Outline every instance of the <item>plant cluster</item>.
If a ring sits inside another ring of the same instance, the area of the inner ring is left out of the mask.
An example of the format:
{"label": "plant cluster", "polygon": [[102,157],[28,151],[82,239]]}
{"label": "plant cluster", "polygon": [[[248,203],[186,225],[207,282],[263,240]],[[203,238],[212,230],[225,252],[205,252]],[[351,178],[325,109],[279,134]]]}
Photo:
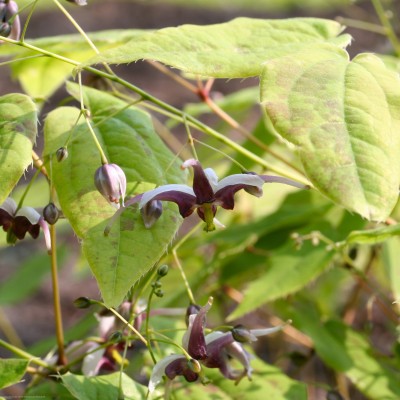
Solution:
{"label": "plant cluster", "polygon": [[[381,25],[350,19],[341,22],[383,34],[392,46],[391,54],[360,53],[351,59],[347,49],[352,39],[339,21],[317,18],[258,19],[240,18],[214,25],[184,25],[151,31],[138,29],[87,33],[73,17],[73,6],[95,7],[84,0],[0,0],[0,68],[10,67],[25,93],[10,93],[0,96],[0,225],[4,231],[4,248],[11,243],[18,250],[27,236],[45,238],[31,258],[51,271],[54,313],[55,339],[38,349],[25,349],[6,318],[0,318],[0,346],[8,355],[0,360],[0,387],[6,391],[25,378],[23,395],[96,400],[100,390],[105,399],[185,398],[280,399],[398,399],[400,395],[398,330],[400,283],[398,200],[400,181],[400,42],[381,0],[370,0]],[[99,299],[82,292],[73,305],[87,314],[75,329],[64,329],[60,297],[58,265],[67,244],[58,244],[56,236],[66,236],[71,227],[100,292]],[[169,78],[178,88],[189,91],[199,101],[179,109],[118,75],[116,65],[140,61]],[[30,22],[44,4],[53,4],[78,33],[28,40]],[[21,265],[20,271],[0,285],[0,306],[15,303],[40,284],[42,271]],[[260,84],[218,97],[213,89],[219,81],[257,77]],[[43,107],[61,87],[66,91],[65,100],[43,116]],[[318,363],[324,367],[313,379],[301,377],[303,369]],[[274,367],[264,352],[268,339],[277,342]],[[203,121],[208,112],[219,118],[215,125]],[[43,148],[34,144],[38,133],[43,137]],[[245,127],[255,114],[258,121],[249,129]],[[17,185],[27,170],[27,184]],[[379,343],[378,327],[386,339]]]}

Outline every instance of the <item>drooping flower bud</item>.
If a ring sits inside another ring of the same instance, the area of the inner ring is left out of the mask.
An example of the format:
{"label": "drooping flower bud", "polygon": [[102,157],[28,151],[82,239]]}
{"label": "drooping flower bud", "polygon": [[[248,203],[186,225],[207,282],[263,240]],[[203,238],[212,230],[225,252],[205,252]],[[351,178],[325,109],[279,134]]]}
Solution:
{"label": "drooping flower bud", "polygon": [[79,6],[83,6],[87,5],[87,1],[85,0],[66,0],[69,2],[74,3]]}
{"label": "drooping flower bud", "polygon": [[145,227],[148,229],[150,229],[160,217],[162,213],[163,209],[162,202],[159,200],[151,200],[143,207],[140,209],[141,213]]}
{"label": "drooping flower bud", "polygon": [[65,160],[68,156],[68,151],[66,147],[60,147],[56,152],[56,158],[58,162],[61,162]]}
{"label": "drooping flower bud", "polygon": [[168,265],[164,264],[162,265],[158,268],[157,273],[160,277],[164,277],[165,276],[168,274],[169,269]]}
{"label": "drooping flower bud", "polygon": [[106,199],[111,205],[115,205],[118,209],[121,201],[124,206],[124,199],[126,192],[126,179],[125,175],[123,171],[118,165],[114,164],[104,164],[96,170],[94,179],[95,185],[98,190]]}
{"label": "drooping flower bud", "polygon": [[80,309],[82,309],[89,308],[93,303],[89,298],[85,297],[79,297],[73,301],[74,306]]}
{"label": "drooping flower bud", "polygon": [[58,209],[54,204],[55,203],[49,203],[43,210],[43,216],[46,222],[47,222],[51,225],[53,225],[58,221],[60,214],[60,213]]}
{"label": "drooping flower bud", "polygon": [[235,341],[242,343],[251,342],[256,341],[257,339],[251,332],[242,325],[235,325],[237,326],[233,327],[231,332],[233,337]]}
{"label": "drooping flower bud", "polygon": [[0,2],[0,34],[3,36],[8,37],[15,40],[19,40],[21,28],[20,23],[18,12],[18,4],[14,1],[11,0],[7,2]]}

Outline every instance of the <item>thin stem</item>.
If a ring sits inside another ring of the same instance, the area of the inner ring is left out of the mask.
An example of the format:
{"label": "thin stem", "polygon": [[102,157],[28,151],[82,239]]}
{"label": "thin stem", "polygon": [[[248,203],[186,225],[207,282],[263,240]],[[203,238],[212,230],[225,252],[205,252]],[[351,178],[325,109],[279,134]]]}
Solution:
{"label": "thin stem", "polygon": [[1,330],[12,345],[14,345],[20,348],[21,348],[25,347],[22,341],[17,332],[4,311],[0,306],[0,328]]}
{"label": "thin stem", "polygon": [[78,79],[80,91],[80,100],[81,112],[85,119],[88,128],[92,136],[96,146],[100,154],[102,164],[108,164],[108,162],[107,158],[95,133],[90,120],[88,111],[85,108],[83,98],[83,91],[81,79],[81,73],[78,74]]}
{"label": "thin stem", "polygon": [[128,327],[134,332],[137,336],[146,346],[147,348],[147,340],[139,333],[135,327],[131,324],[114,309],[106,306],[105,304],[99,301],[93,300],[92,301],[92,302],[100,305],[103,307],[104,307],[111,312]]}
{"label": "thin stem", "polygon": [[400,56],[400,43],[384,8],[383,7],[381,0],[370,0],[380,21],[384,28],[385,28],[386,34],[394,49],[397,56]]}
{"label": "thin stem", "polygon": [[21,34],[20,39],[22,42],[24,41],[26,32],[30,21],[33,14],[35,8],[38,2],[38,0],[35,0],[32,4],[32,6],[28,15],[25,23]]}
{"label": "thin stem", "polygon": [[197,152],[196,151],[194,144],[194,140],[192,135],[190,131],[190,128],[187,122],[186,115],[184,115],[184,124],[185,128],[188,138],[188,142],[192,151],[193,155],[196,160],[198,160]]}
{"label": "thin stem", "polygon": [[154,289],[153,287],[151,291],[148,298],[146,315],[145,324],[146,337],[148,338],[148,343],[147,347],[149,351],[151,357],[155,365],[157,362],[151,347],[151,342],[149,328],[150,313],[151,305],[151,301],[154,293]]}
{"label": "thin stem", "polygon": [[51,249],[51,272],[52,276],[53,298],[53,302],[55,318],[56,328],[56,336],[58,348],[58,356],[57,365],[67,365],[67,360],[65,355],[64,342],[64,335],[62,321],[62,317],[60,301],[59,285],[58,280],[57,262],[56,241],[56,230],[55,225],[50,225]]}
{"label": "thin stem", "polygon": [[20,209],[29,191],[36,179],[36,178],[40,172],[40,170],[37,170],[32,178],[29,182],[25,189],[17,206],[17,210]]}
{"label": "thin stem", "polygon": [[57,369],[55,367],[43,361],[37,357],[27,352],[0,339],[0,346],[10,351],[20,357],[26,359],[35,364],[48,369],[53,370]]}
{"label": "thin stem", "polygon": [[336,21],[345,26],[349,27],[379,34],[384,35],[386,36],[386,32],[385,28],[380,25],[364,21],[341,17],[336,17]]}
{"label": "thin stem", "polygon": [[42,174],[48,178],[47,170],[46,169],[43,161],[39,156],[33,149],[32,151],[32,158],[33,164]]}
{"label": "thin stem", "polygon": [[184,282],[189,299],[192,304],[196,304],[193,294],[193,293],[190,287],[188,280],[181,264],[179,258],[175,249],[174,248],[172,252],[174,260],[180,272],[182,278]]}

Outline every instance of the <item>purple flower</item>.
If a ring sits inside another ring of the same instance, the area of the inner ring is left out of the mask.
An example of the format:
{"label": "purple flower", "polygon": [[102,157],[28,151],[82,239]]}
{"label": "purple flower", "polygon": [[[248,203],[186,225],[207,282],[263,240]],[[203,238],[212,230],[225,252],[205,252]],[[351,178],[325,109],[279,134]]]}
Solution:
{"label": "purple flower", "polygon": [[35,239],[39,236],[40,229],[42,227],[47,248],[50,252],[51,248],[51,240],[48,226],[43,217],[33,207],[23,207],[17,210],[17,205],[12,198],[7,198],[0,207],[0,225],[7,234],[7,242],[13,244],[18,240],[16,239],[23,240],[27,232]]}
{"label": "purple flower", "polygon": [[[149,381],[148,388],[150,393],[154,391],[164,375],[171,380],[179,375],[184,377],[189,383],[197,380],[201,374],[201,365],[208,368],[218,368],[223,375],[228,379],[234,380],[238,381],[245,376],[251,379],[252,368],[250,364],[251,356],[236,339],[243,338],[249,342],[256,341],[257,337],[267,335],[278,331],[282,329],[284,325],[276,327],[263,329],[244,330],[243,326],[240,329],[240,335],[235,335],[235,328],[231,331],[225,332],[215,331],[205,335],[204,331],[206,319],[206,315],[212,304],[212,297],[207,304],[196,313],[189,316],[189,323],[188,328],[183,337],[182,344],[187,354],[183,355],[172,354],[159,361],[154,367]],[[237,370],[232,368],[230,360],[235,359],[243,366],[243,370]]]}
{"label": "purple flower", "polygon": [[14,1],[8,1],[0,0],[0,35],[16,40],[19,40],[20,36],[21,28],[20,21],[18,13],[18,4]]}
{"label": "purple flower", "polygon": [[218,223],[215,218],[217,207],[221,207],[230,210],[234,209],[234,196],[239,190],[243,189],[253,196],[260,197],[263,193],[262,188],[265,183],[277,182],[305,189],[307,186],[284,177],[265,175],[260,175],[253,173],[244,173],[231,175],[224,178],[219,181],[217,175],[211,168],[203,169],[199,161],[193,159],[189,159],[182,164],[183,169],[192,167],[194,172],[193,187],[182,184],[170,184],[161,186],[157,188],[136,196],[126,202],[127,207],[128,206],[139,202],[139,208],[144,209],[150,202],[159,201],[169,201],[177,204],[182,217],[186,218],[196,210],[200,218],[206,223],[205,230],[210,231],[215,230],[215,223]]}
{"label": "purple flower", "polygon": [[122,169],[118,165],[114,164],[104,164],[96,170],[94,179],[96,188],[110,204],[118,208],[119,208],[120,204],[124,205],[124,199],[126,192],[126,177]]}

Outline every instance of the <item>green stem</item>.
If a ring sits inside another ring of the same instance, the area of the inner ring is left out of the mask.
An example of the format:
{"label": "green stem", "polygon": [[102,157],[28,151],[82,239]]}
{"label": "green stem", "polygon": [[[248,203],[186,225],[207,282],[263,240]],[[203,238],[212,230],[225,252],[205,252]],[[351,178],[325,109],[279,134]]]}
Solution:
{"label": "green stem", "polygon": [[10,351],[20,357],[24,359],[26,359],[35,364],[48,369],[55,370],[54,366],[48,364],[37,357],[27,352],[0,339],[0,346]]}
{"label": "green stem", "polygon": [[151,302],[154,292],[154,287],[150,292],[147,304],[146,316],[145,325],[146,336],[148,339],[148,343],[147,347],[149,351],[151,357],[155,365],[157,361],[152,350],[151,345],[150,335],[149,328],[150,312],[151,306]]}
{"label": "green stem", "polygon": [[382,4],[381,0],[370,0],[380,21],[384,28],[385,28],[386,34],[393,47],[395,51],[397,56],[400,56],[400,43],[397,37],[390,21]]}
{"label": "green stem", "polygon": [[58,358],[57,365],[66,365],[67,363],[65,354],[64,341],[64,337],[60,299],[57,265],[56,237],[56,230],[55,225],[50,225],[51,249],[51,272],[52,276],[53,298],[53,302],[55,318],[56,328],[56,336],[58,348]]}
{"label": "green stem", "polygon": [[188,280],[181,264],[179,258],[177,254],[176,249],[173,249],[172,252],[174,260],[180,272],[182,279],[184,282],[189,299],[192,304],[196,304],[193,293],[189,284]]}
{"label": "green stem", "polygon": [[85,108],[83,98],[83,91],[81,79],[81,73],[78,74],[78,79],[80,91],[80,100],[81,112],[85,119],[88,128],[92,136],[96,146],[100,154],[101,160],[103,165],[108,163],[108,162],[107,158],[95,133],[90,120],[88,111]]}
{"label": "green stem", "polygon": [[23,43],[27,29],[32,16],[35,8],[38,2],[38,0],[35,0],[32,4],[32,6],[30,10],[27,18],[22,31],[20,38],[20,39]]}

